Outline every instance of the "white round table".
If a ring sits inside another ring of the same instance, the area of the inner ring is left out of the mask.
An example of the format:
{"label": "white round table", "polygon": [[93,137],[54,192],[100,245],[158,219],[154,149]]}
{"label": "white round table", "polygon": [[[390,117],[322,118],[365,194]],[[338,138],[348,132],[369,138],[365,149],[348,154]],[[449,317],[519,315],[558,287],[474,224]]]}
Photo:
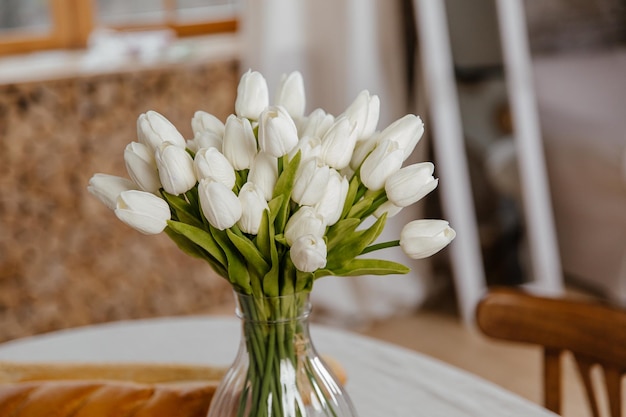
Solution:
{"label": "white round table", "polygon": [[[347,372],[348,380],[346,387],[360,417],[426,416],[457,417],[503,417],[508,416],[531,417],[549,417],[555,415],[541,407],[480,378],[424,355],[386,343],[334,328],[313,326],[311,331],[314,344],[320,354],[329,355],[338,360]],[[232,362],[239,344],[240,328],[238,319],[229,317],[191,317],[151,319],[118,322],[72,329],[11,341],[0,345],[0,360],[27,361],[156,362],[226,366]]]}

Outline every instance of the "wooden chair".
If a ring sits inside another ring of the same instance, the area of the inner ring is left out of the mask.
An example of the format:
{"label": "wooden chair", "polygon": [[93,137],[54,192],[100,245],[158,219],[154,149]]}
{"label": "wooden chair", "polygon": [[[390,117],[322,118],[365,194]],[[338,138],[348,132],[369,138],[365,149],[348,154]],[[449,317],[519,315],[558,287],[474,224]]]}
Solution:
{"label": "wooden chair", "polygon": [[590,374],[591,368],[598,365],[602,368],[611,417],[619,417],[621,412],[621,379],[626,370],[626,311],[621,310],[597,303],[535,296],[511,289],[495,289],[489,291],[485,297],[479,302],[476,313],[478,328],[486,335],[494,338],[543,346],[544,352],[544,403],[547,408],[557,413],[561,413],[561,357],[563,352],[568,351],[572,353],[580,373],[591,409],[595,417],[599,416],[598,399],[594,390]]}

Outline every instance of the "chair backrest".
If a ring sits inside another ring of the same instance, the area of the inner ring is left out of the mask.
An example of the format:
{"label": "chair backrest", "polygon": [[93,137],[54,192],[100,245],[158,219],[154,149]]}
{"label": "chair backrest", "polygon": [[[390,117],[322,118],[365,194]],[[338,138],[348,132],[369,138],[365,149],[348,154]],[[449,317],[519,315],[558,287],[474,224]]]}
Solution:
{"label": "chair backrest", "polygon": [[580,300],[558,299],[535,296],[511,289],[491,289],[479,303],[476,314],[478,328],[486,335],[497,339],[534,344],[543,346],[544,354],[544,401],[547,408],[557,413],[561,413],[561,357],[563,352],[568,351],[572,353],[579,370],[594,417],[599,417],[599,408],[590,373],[592,367],[599,365],[603,370],[606,396],[609,402],[610,416],[615,417],[621,416],[621,379],[626,370],[626,312],[606,305]]}

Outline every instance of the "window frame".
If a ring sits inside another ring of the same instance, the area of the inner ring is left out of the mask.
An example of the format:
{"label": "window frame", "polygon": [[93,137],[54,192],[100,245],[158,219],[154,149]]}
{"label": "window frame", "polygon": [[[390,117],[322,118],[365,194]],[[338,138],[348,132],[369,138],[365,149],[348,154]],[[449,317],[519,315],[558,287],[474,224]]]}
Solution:
{"label": "window frame", "polygon": [[[0,35],[0,56],[54,49],[73,49],[86,47],[88,37],[94,26],[95,8],[90,0],[49,0],[51,20],[51,31],[43,34],[33,34],[26,31]],[[170,28],[180,37],[226,32],[235,32],[238,27],[238,19],[231,19],[190,23],[180,23],[175,20],[175,0],[163,0],[163,5],[168,11],[166,21],[161,24],[135,26],[129,25],[109,26],[113,29],[122,31],[129,30],[144,30]]]}

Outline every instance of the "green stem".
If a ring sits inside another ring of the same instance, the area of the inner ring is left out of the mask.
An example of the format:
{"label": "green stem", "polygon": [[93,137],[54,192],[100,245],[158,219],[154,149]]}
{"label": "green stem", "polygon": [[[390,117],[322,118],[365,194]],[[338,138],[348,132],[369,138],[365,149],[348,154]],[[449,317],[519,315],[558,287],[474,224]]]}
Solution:
{"label": "green stem", "polygon": [[[308,298],[302,297],[304,293],[294,294],[290,296],[264,298],[241,294],[239,298],[239,305],[243,316],[245,344],[248,351],[248,370],[239,405],[239,417],[303,417],[307,415],[307,408],[312,400],[327,407],[333,415],[336,411],[326,398],[329,393],[327,389],[320,389],[310,368],[312,364],[306,358],[305,352],[309,349],[308,330],[304,323]],[[297,387],[302,377],[310,379],[310,385],[304,393],[300,392]]]}
{"label": "green stem", "polygon": [[396,240],[392,241],[384,242],[368,246],[361,252],[361,255],[369,253],[375,251],[387,248],[399,246],[400,242],[399,240]]}

